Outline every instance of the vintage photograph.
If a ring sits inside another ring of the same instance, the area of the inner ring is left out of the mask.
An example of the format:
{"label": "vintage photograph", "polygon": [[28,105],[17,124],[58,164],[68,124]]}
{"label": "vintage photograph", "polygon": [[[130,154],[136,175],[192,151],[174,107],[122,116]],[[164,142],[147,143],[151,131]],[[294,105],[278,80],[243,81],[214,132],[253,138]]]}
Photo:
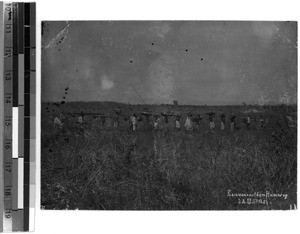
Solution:
{"label": "vintage photograph", "polygon": [[297,22],[284,21],[42,21],[41,80],[41,208],[48,210],[245,210],[297,210]]}

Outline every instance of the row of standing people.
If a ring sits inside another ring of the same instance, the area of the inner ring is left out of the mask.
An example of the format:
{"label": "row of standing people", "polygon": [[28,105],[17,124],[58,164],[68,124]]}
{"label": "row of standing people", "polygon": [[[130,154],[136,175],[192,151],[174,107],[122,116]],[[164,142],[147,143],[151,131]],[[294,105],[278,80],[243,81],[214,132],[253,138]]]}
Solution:
{"label": "row of standing people", "polygon": [[[177,114],[169,115],[163,113],[159,114],[153,115],[153,128],[158,129],[161,122],[169,123],[169,118],[174,116],[175,120],[175,129],[180,130],[181,128],[181,120],[182,116],[178,112]],[[194,127],[199,127],[203,119],[201,115],[197,114],[193,116],[191,113],[187,113],[186,118],[184,122],[184,128],[188,131],[194,130]],[[137,124],[140,120],[138,116],[133,112],[129,118],[132,131],[137,131]],[[209,126],[210,130],[214,130],[216,126],[215,125],[215,118],[217,114],[213,112],[209,112],[205,114],[208,116]],[[236,120],[237,116],[233,114],[230,117],[230,131],[237,129]],[[220,128],[223,132],[226,127],[226,116],[223,112],[220,116]],[[64,118],[62,114],[60,114],[60,118],[55,117],[54,122],[54,126],[58,125],[61,129],[63,125],[63,120]],[[116,110],[116,113],[113,124],[114,127],[118,127],[120,119],[121,112]],[[251,122],[251,118],[252,117],[248,116],[244,119],[246,124],[246,128],[250,130]],[[78,117],[78,124],[85,124],[84,118],[84,114],[82,111]],[[260,115],[259,122],[260,127],[263,127],[264,123],[264,119]],[[152,114],[145,114],[147,122]]]}
{"label": "row of standing people", "polygon": [[[188,131],[192,131],[193,130],[195,125],[199,127],[202,120],[202,116],[198,114],[193,118],[192,114],[188,113],[185,120],[184,124],[184,128]],[[166,116],[158,115],[154,115],[154,120],[153,125],[154,129],[158,129],[159,127],[159,123],[163,121],[165,121],[167,124],[169,116],[165,115]],[[216,126],[215,125],[215,121],[214,119],[216,115],[216,113],[209,112],[211,113],[207,113],[209,122],[209,126],[210,130],[214,130]],[[238,128],[237,127],[236,120],[237,116],[233,114],[230,118],[230,130],[233,131]],[[137,130],[137,117],[134,112],[130,117],[131,125],[133,131]],[[220,116],[221,123],[220,126],[220,130],[224,131],[226,126],[226,117],[224,113],[223,112]],[[175,119],[175,129],[180,130],[181,128],[181,115],[174,115]],[[246,128],[249,129],[251,128],[251,118],[252,117],[248,116],[244,119],[246,123]],[[260,116],[259,121],[259,126],[262,127],[264,126],[264,120],[262,116]]]}

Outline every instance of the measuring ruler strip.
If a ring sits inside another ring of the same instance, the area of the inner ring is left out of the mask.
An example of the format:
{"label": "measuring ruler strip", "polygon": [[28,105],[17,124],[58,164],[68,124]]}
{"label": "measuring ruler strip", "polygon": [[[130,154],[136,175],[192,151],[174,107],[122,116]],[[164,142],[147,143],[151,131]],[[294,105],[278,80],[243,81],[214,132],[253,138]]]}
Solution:
{"label": "measuring ruler strip", "polygon": [[4,191],[1,195],[0,212],[1,212],[0,231],[34,231],[35,179],[35,92],[35,81],[36,77],[35,70],[35,46],[36,42],[35,37],[35,13],[36,15],[35,3],[5,3],[0,5],[1,17],[2,21],[0,29],[2,33],[0,37],[2,45],[0,52],[1,58],[0,62],[1,82],[1,98],[4,104],[1,110],[1,141],[0,148],[3,153],[0,163],[2,174],[0,181],[1,188],[4,187]]}
{"label": "measuring ruler strip", "polygon": [[12,199],[13,190],[12,185],[13,175],[12,144],[12,118],[13,96],[12,82],[13,78],[13,18],[12,3],[4,3],[4,7],[3,11],[4,17],[4,81],[3,79],[4,85],[4,100],[3,98],[4,104],[4,150],[3,154],[4,162],[4,208],[3,227],[3,231],[12,231]]}
{"label": "measuring ruler strip", "polygon": [[[3,232],[3,228],[4,200],[4,193],[2,192],[2,188],[4,188],[4,156],[2,156],[4,152],[4,130],[3,126],[4,120],[3,116],[4,112],[4,104],[3,106],[1,102],[0,107],[0,190],[1,188],[0,197],[0,232]],[[4,55],[4,21],[3,8],[3,4],[4,3],[0,2],[0,100],[4,100],[4,78],[3,80],[4,74],[4,61],[3,63]]]}

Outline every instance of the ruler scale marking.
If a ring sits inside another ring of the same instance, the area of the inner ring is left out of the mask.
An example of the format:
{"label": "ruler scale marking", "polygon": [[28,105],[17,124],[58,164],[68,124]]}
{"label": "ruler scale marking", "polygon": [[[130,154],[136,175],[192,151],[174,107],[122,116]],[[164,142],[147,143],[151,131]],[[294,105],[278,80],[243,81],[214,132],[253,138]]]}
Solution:
{"label": "ruler scale marking", "polygon": [[[3,8],[3,4],[4,3],[0,2],[0,83],[0,98],[1,100],[3,96],[4,98],[4,85],[2,85],[4,82],[2,74],[4,74],[4,61],[3,63],[4,55],[4,23]],[[3,125],[3,116],[1,113],[4,113],[4,108],[2,104],[0,105],[0,153],[1,155],[3,151],[4,153],[4,138],[3,134],[4,130]],[[0,192],[0,232],[3,232],[3,218],[4,202],[4,193]],[[4,168],[4,157],[0,156],[0,172],[1,172],[0,177],[0,188],[2,189],[4,186],[4,181],[5,171],[1,171],[1,169],[2,168]]]}
{"label": "ruler scale marking", "polygon": [[[35,122],[35,118],[31,118],[35,116],[35,105],[32,105],[30,112],[30,125],[31,129],[30,134],[29,147],[30,149],[30,145],[33,145],[33,152],[30,152],[30,158],[31,166],[29,171],[31,180],[30,179],[29,195],[30,193],[29,212],[29,230],[32,231],[34,230],[34,224],[35,218],[34,220],[35,212],[34,208],[35,194],[35,178],[34,174],[36,170],[35,169]],[[35,72],[36,68],[36,62],[35,58],[36,48],[36,22],[35,18],[36,14],[36,5],[31,3],[30,8],[30,48],[31,46],[29,62],[30,68],[30,94],[35,94],[36,85],[36,76]],[[30,104],[31,105],[36,103],[31,101]]]}
{"label": "ruler scale marking", "polygon": [[18,86],[19,81],[18,66],[18,52],[19,54],[18,43],[18,3],[12,3],[13,9],[13,32],[12,36],[13,44],[13,55],[12,59],[13,63],[13,77],[12,81],[13,91],[13,96],[12,119],[12,163],[13,167],[12,182],[12,209],[11,213],[12,217],[12,231],[17,231],[17,228],[20,228],[18,216],[18,209],[19,187],[19,183],[18,179],[19,173],[19,163],[18,159],[19,151],[19,111],[18,104],[19,104],[18,95],[19,91]]}
{"label": "ruler scale marking", "polygon": [[25,106],[24,115],[24,222],[24,231],[29,231],[29,217],[30,195],[30,154],[29,156],[30,151],[29,147],[30,131],[30,117],[28,114],[28,106],[31,104],[27,97],[30,95],[30,4],[26,3],[24,5],[24,23],[25,21],[24,28],[24,58],[25,56],[24,65],[24,102]]}

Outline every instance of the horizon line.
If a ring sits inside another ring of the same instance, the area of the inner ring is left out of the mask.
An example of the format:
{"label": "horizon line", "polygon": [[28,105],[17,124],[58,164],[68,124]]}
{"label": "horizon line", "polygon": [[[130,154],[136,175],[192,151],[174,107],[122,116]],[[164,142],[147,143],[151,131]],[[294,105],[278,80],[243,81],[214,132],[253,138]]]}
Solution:
{"label": "horizon line", "polygon": [[[231,105],[238,106],[268,106],[268,105],[272,106],[276,106],[287,105],[287,106],[292,105],[297,105],[297,103],[268,103],[264,104],[252,103],[246,103],[246,101],[244,105],[242,101],[242,103],[232,102],[233,103],[221,104],[210,104],[212,103],[206,104],[187,104],[181,103],[183,104],[178,104],[177,106],[233,106]],[[176,106],[172,103],[150,103],[152,104],[144,103],[138,103],[132,104],[134,103],[129,103],[113,101],[64,101],[66,105],[66,103],[114,103],[124,105],[167,105]],[[61,101],[41,101],[41,103],[61,103]]]}

